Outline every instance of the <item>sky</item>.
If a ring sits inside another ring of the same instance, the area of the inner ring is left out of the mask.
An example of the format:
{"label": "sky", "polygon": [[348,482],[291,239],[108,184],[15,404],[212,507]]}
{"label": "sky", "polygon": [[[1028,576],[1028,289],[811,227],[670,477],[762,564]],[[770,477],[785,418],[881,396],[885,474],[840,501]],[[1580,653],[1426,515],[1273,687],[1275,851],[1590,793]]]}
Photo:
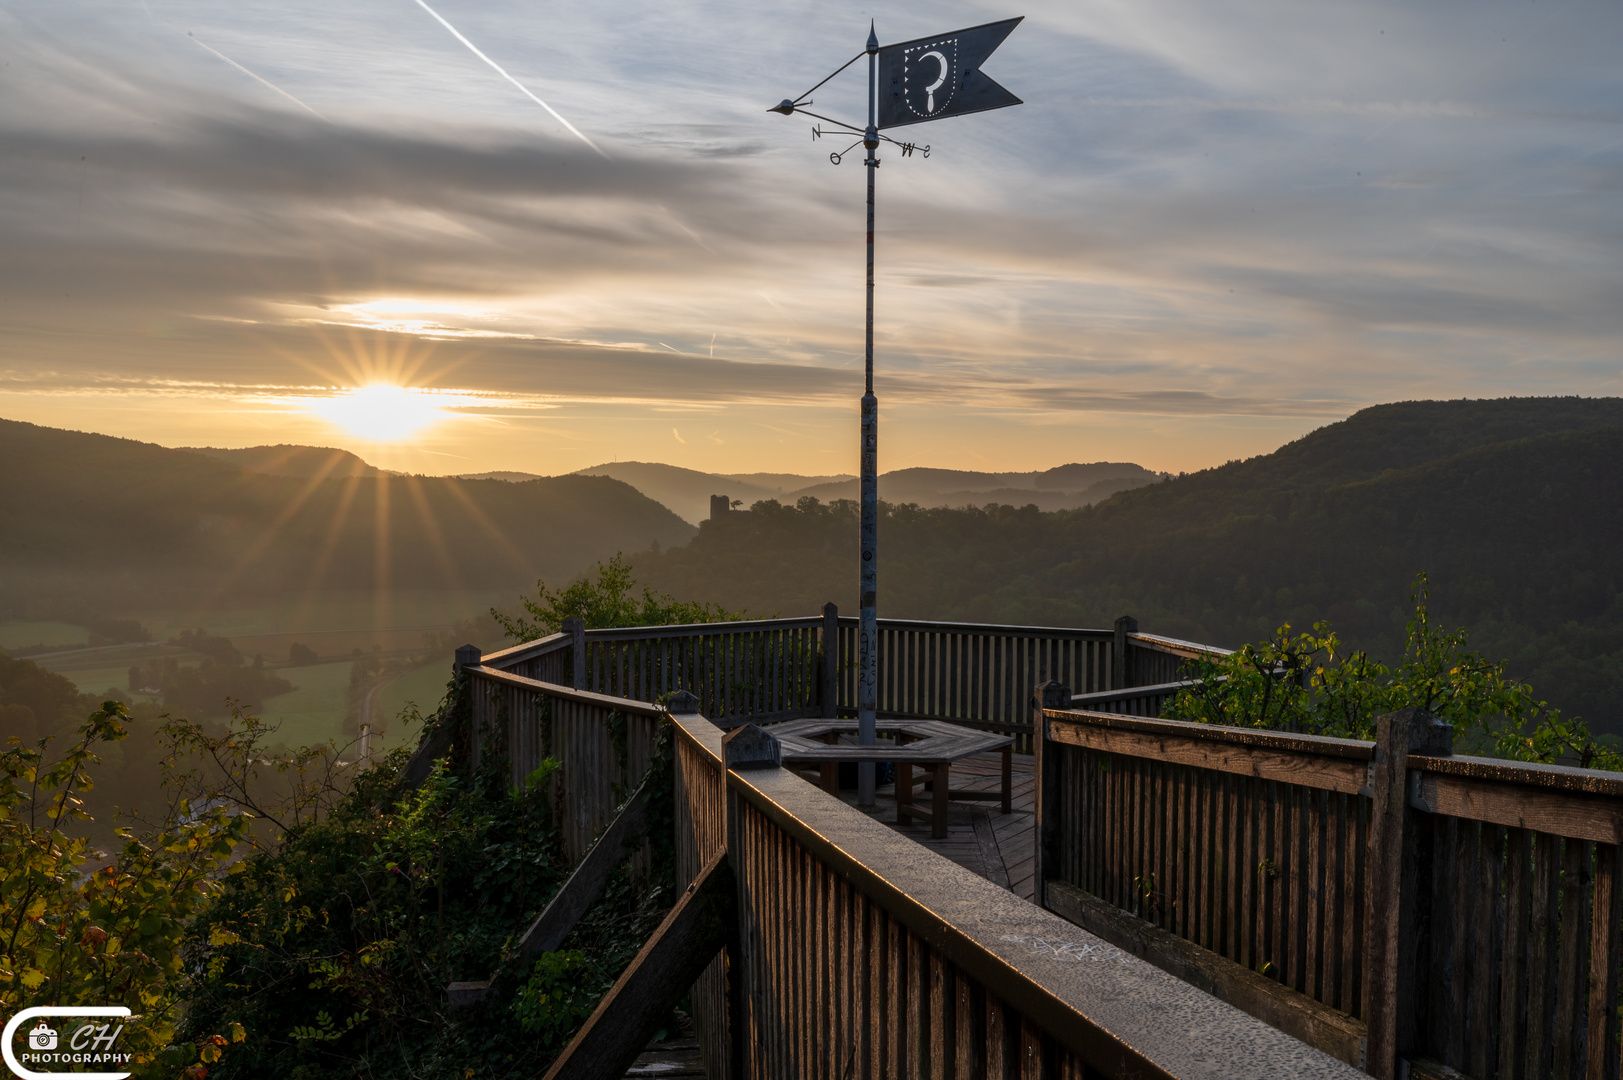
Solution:
{"label": "sky", "polygon": [[[382,466],[432,474],[508,469],[552,475],[612,460],[658,461],[711,471],[855,472],[863,338],[864,168],[807,118],[767,113],[860,52],[872,17],[882,44],[1025,14],[985,69],[1025,104],[896,131],[931,147],[929,158],[882,149],[878,182],[876,370],[882,470],[914,466],[1010,470],[1110,459],[1178,472],[1264,452],[1370,404],[1405,399],[1623,393],[1623,9],[1614,3],[1483,2],[1307,4],[1282,0],[1059,0],[1021,4],[607,2],[420,0],[0,0],[0,417],[182,446],[341,445]],[[857,121],[865,108],[861,63],[813,94],[816,111]]]}

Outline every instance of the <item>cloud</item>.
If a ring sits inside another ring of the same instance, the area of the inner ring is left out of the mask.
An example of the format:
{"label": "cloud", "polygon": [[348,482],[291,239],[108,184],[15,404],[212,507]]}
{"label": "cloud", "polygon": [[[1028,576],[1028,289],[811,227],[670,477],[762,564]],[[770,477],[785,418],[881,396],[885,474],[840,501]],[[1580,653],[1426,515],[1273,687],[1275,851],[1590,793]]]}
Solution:
{"label": "cloud", "polygon": [[[0,12],[0,35],[19,44],[0,74],[0,365],[11,393],[91,393],[107,387],[299,386],[379,369],[481,394],[491,409],[575,401],[693,409],[844,405],[861,366],[862,170],[831,166],[805,125],[761,112],[851,55],[867,28],[853,5],[795,11],[633,4],[545,12],[504,2],[441,11],[496,61],[612,152],[605,161],[484,71],[429,20],[383,4],[237,9],[163,0],[153,11],[332,120],[324,124],[138,13],[65,3]],[[887,157],[878,177],[878,360],[881,397],[977,416],[1017,411],[1317,418],[1395,396],[1616,390],[1623,246],[1614,206],[1623,158],[1623,94],[1609,56],[1623,17],[1609,10],[1370,3],[1324,11],[1270,0],[1054,3],[1041,3],[996,57],[996,76],[1028,102],[1019,108],[930,126],[931,159]],[[886,40],[985,20],[976,4],[877,12]],[[832,115],[857,115],[861,94],[840,81],[817,93]]]}

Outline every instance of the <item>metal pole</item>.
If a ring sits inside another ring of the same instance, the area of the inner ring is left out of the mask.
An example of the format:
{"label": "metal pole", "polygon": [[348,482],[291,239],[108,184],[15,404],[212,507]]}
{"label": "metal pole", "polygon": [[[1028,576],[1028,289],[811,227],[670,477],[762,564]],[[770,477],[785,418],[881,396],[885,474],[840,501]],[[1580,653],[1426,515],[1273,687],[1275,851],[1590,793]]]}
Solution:
{"label": "metal pole", "polygon": [[[865,135],[867,186],[866,317],[866,383],[861,405],[861,474],[860,595],[858,709],[858,737],[860,745],[876,744],[877,667],[877,400],[873,389],[874,242],[875,173],[879,164],[876,153],[879,144],[876,125],[876,68],[878,41],[872,22],[866,50],[868,54],[869,114]],[[875,803],[876,775],[874,762],[858,764],[858,804],[869,807]]]}

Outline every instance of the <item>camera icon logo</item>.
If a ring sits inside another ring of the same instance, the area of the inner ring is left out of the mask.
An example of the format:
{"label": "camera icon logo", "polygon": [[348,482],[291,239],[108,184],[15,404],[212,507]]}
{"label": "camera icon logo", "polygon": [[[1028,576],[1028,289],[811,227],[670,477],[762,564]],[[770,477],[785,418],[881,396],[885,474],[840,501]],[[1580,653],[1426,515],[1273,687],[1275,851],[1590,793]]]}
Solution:
{"label": "camera icon logo", "polygon": [[[132,1014],[127,1006],[39,1006],[22,1009],[7,1020],[0,1031],[0,1058],[11,1075],[21,1080],[51,1080],[56,1077],[71,1077],[75,1080],[128,1080],[131,1074],[127,1068],[110,1071],[75,1070],[74,1065],[130,1065],[133,1054],[118,1049],[117,1042],[123,1030],[122,1023],[115,1026],[107,1021],[128,1019]],[[55,1018],[71,1018],[64,1035],[50,1025]]]}

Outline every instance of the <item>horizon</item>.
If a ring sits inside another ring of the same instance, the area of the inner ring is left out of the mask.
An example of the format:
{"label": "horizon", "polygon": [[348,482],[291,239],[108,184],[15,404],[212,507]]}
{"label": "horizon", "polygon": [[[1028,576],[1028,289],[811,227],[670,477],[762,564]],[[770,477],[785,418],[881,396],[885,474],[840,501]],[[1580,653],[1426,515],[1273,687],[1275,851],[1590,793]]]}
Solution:
{"label": "horizon", "polygon": [[[805,122],[766,114],[766,106],[813,83],[861,47],[871,14],[885,43],[1023,13],[1026,19],[986,67],[1026,104],[930,127],[930,159],[880,152],[876,374],[882,422],[880,466],[1026,472],[1064,461],[1130,461],[1175,474],[1264,453],[1366,406],[1400,399],[1623,393],[1623,313],[1607,289],[1623,269],[1615,192],[1623,160],[1623,86],[1612,59],[1623,11],[1584,7],[1362,5],[1325,12],[1288,5],[1071,4],[824,7],[795,13],[703,5],[545,10],[498,5],[407,4],[210,6],[197,0],[145,0],[0,10],[4,38],[17,46],[0,72],[0,127],[10,166],[0,181],[0,415],[172,445],[329,444],[384,468],[430,475],[504,470],[556,475],[629,458],[712,472],[855,473],[861,366],[861,167],[831,167]],[[842,77],[818,92],[818,108],[853,115],[862,79]],[[451,25],[524,88],[505,80],[447,30]]]}

